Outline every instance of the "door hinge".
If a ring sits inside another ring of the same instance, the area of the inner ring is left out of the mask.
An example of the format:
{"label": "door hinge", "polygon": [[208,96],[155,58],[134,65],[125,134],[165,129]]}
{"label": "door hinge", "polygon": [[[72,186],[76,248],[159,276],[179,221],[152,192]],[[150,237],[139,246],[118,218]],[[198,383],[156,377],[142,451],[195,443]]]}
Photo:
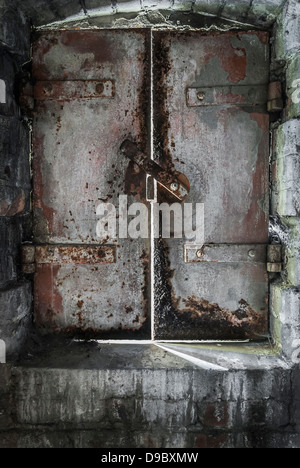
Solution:
{"label": "door hinge", "polygon": [[268,245],[267,260],[267,271],[270,273],[280,273],[282,270],[282,245],[276,244],[270,244],[272,245]]}
{"label": "door hinge", "polygon": [[279,81],[274,81],[270,83],[269,82],[268,92],[268,96],[267,109],[269,113],[273,113],[282,111],[284,106],[283,107],[282,87],[282,83]]}

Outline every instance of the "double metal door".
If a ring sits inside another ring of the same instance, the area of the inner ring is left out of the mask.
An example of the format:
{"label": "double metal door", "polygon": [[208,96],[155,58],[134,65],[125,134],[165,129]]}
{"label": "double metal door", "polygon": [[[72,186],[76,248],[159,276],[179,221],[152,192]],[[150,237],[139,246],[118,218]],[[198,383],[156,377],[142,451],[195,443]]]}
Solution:
{"label": "double metal door", "polygon": [[[266,111],[269,57],[268,33],[258,32],[214,33],[136,30],[53,31],[40,33],[34,42],[33,63],[36,102],[33,135],[35,279],[35,321],[46,330],[102,339],[208,340],[213,339],[256,339],[266,334],[268,329],[268,279],[266,270],[268,234],[269,117]],[[204,245],[180,235],[155,236],[153,207],[163,203],[170,205],[175,202],[183,208],[187,203],[195,210],[200,203],[204,210]],[[99,221],[112,210],[107,220],[107,236],[99,236]],[[131,207],[138,202],[146,209],[138,221]],[[128,235],[129,222],[139,225],[140,235]],[[137,150],[120,151],[124,141]],[[178,197],[180,186],[186,193]]]}

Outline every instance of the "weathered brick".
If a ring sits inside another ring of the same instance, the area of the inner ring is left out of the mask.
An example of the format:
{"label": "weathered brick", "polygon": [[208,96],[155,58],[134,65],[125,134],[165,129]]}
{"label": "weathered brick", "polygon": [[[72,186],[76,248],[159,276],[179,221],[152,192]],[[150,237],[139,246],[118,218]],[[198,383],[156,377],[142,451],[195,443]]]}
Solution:
{"label": "weathered brick", "polygon": [[30,0],[25,3],[21,0],[16,0],[17,9],[23,13],[29,21],[36,26],[37,26],[53,22],[60,19],[55,3],[58,3],[53,1],[49,2],[48,0],[39,0],[35,2]]}
{"label": "weathered brick", "polygon": [[229,435],[227,434],[210,435],[204,434],[200,434],[196,437],[195,444],[195,448],[227,448],[231,446],[229,442]]}
{"label": "weathered brick", "polygon": [[21,234],[19,224],[15,219],[7,220],[0,217],[0,285],[4,285],[8,282],[17,280],[17,269],[18,249],[21,242]]}
{"label": "weathered brick", "polygon": [[8,185],[22,188],[25,190],[31,188],[30,173],[29,150],[29,130],[26,124],[16,118],[0,116],[0,152],[1,156],[0,163],[0,180],[5,181]]}
{"label": "weathered brick", "polygon": [[1,431],[10,429],[13,425],[12,415],[13,405],[11,389],[11,376],[10,367],[4,364],[0,364],[0,440],[1,438]]}
{"label": "weathered brick", "polygon": [[283,33],[284,49],[285,53],[289,53],[293,51],[300,51],[300,3],[296,0],[288,0],[285,5],[284,9],[283,18]]}
{"label": "weathered brick", "polygon": [[110,0],[85,0],[85,6],[87,9],[88,10],[92,9],[96,9],[104,7],[108,7],[112,6],[112,1]]}
{"label": "weathered brick", "polygon": [[206,13],[210,14],[215,15],[219,12],[222,5],[221,3],[217,1],[213,2],[210,0],[196,0],[193,6],[193,11],[200,13]]}
{"label": "weathered brick", "polygon": [[225,5],[222,11],[222,17],[235,20],[242,19],[246,18],[250,8],[251,0],[227,0]]}
{"label": "weathered brick", "polygon": [[214,402],[203,405],[205,406],[202,422],[204,426],[218,428],[223,428],[230,427],[231,423],[230,419],[230,413],[229,402]]}
{"label": "weathered brick", "polygon": [[22,62],[29,59],[30,53],[30,25],[23,14],[16,5],[14,1],[2,0],[0,4],[0,16],[1,20],[0,25],[0,44],[4,45],[8,50],[19,56]]}
{"label": "weathered brick", "polygon": [[[282,349],[282,353],[291,364],[292,365],[300,363],[300,339],[299,341],[300,331],[299,315],[300,305],[300,292],[299,288],[293,287],[286,287],[279,285],[272,285],[271,290],[271,309],[276,316],[277,314],[277,321],[280,320],[280,327],[276,332],[281,343]],[[290,392],[286,391],[281,394],[287,394]]]}
{"label": "weathered brick", "polygon": [[288,99],[285,111],[285,119],[288,120],[293,119],[297,119],[300,115],[300,53],[296,53],[289,57],[287,62],[286,81],[286,94]]}
{"label": "weathered brick", "polygon": [[5,98],[0,104],[0,115],[5,115],[9,116],[18,115],[18,107],[15,101],[14,90],[15,78],[16,60],[12,56],[12,55],[3,50],[0,50],[0,78],[3,82],[5,87]]}
{"label": "weathered brick", "polygon": [[300,165],[299,160],[300,138],[300,120],[293,119],[285,123],[278,128],[275,134],[275,152],[272,171],[273,180],[272,209],[272,214],[278,214],[282,216],[295,216],[299,215],[300,201]]}
{"label": "weathered brick", "polygon": [[20,283],[8,289],[0,290],[0,339],[4,340],[6,344],[6,350],[8,356],[19,353],[27,337],[31,322],[31,283]]}

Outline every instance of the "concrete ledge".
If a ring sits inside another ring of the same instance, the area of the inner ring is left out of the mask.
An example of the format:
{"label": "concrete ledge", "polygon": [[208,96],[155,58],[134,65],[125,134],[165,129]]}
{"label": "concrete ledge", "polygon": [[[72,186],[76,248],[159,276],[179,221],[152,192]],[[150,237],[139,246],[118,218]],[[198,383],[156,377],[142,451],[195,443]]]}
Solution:
{"label": "concrete ledge", "polygon": [[[291,370],[281,361],[260,369],[243,369],[239,365],[224,372],[213,367],[204,369],[153,345],[100,345],[96,343],[73,342],[66,348],[62,342],[60,346],[42,347],[33,355],[29,353],[26,360],[11,368],[13,387],[11,394],[15,428],[10,435],[12,443],[19,447],[114,447],[203,448],[288,446],[297,446],[299,437],[290,421],[290,408],[294,392],[298,387],[298,376],[291,380]],[[202,355],[206,359],[210,352],[204,350]],[[296,414],[293,423],[299,423]]]}

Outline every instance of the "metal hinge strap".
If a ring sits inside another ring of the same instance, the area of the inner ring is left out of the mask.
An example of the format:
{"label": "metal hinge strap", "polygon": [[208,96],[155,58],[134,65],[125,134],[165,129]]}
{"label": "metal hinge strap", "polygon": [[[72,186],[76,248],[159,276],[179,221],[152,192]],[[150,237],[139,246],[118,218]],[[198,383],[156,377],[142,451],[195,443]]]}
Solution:
{"label": "metal hinge strap", "polygon": [[267,271],[271,273],[280,273],[282,270],[282,245],[278,244],[270,244],[272,245],[268,245],[268,252],[267,256],[268,258],[267,267]]}
{"label": "metal hinge strap", "polygon": [[22,261],[23,273],[28,274],[34,273],[36,269],[36,265],[41,265],[45,264],[52,265],[71,264],[75,265],[80,264],[84,264],[93,265],[105,263],[116,263],[116,246],[84,245],[45,245],[41,246],[29,245],[22,245]]}
{"label": "metal hinge strap", "polygon": [[274,82],[269,83],[268,94],[268,99],[267,108],[270,113],[282,111],[284,106],[283,107],[282,88],[282,84],[279,80]]}

